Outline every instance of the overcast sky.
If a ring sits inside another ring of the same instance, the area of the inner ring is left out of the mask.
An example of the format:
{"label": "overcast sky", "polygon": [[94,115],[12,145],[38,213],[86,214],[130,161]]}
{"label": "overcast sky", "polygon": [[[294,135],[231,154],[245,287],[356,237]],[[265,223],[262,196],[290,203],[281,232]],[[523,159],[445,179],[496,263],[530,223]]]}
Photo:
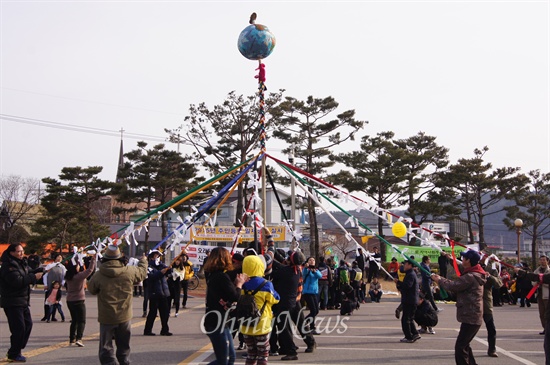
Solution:
{"label": "overcast sky", "polygon": [[[258,13],[257,23],[267,25],[278,40],[273,54],[265,60],[268,92],[286,88],[285,94],[302,100],[311,95],[320,99],[331,95],[340,103],[339,112],[354,108],[358,120],[370,121],[358,137],[392,129],[398,138],[407,138],[421,131],[437,137],[436,142],[449,148],[451,161],[473,157],[474,148],[490,147],[485,159],[496,167],[519,166],[524,173],[534,169],[550,172],[549,82],[549,1],[367,1],[345,2],[262,2],[18,1],[1,1],[0,176],[57,177],[64,166],[103,166],[102,179],[115,179],[120,142],[119,128],[125,130],[124,147],[126,152],[136,148],[138,133],[152,146],[165,138],[164,128],[177,128],[187,114],[190,104],[207,103],[210,107],[222,103],[230,91],[249,96],[257,91],[256,62],[247,60],[237,50],[237,40],[253,11]],[[268,140],[267,151],[277,156],[282,146]],[[355,144],[346,144],[347,151],[358,148],[360,137]],[[61,128],[40,126],[44,122]]]}

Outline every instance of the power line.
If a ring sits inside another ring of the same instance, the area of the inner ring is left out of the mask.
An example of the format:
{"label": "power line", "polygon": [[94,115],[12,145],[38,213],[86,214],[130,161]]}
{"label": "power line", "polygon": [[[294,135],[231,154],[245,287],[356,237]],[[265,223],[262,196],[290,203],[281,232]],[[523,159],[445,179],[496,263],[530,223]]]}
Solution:
{"label": "power line", "polygon": [[[92,134],[116,137],[119,137],[121,131],[97,128],[64,123],[55,122],[11,115],[0,114],[0,119],[13,122],[59,129]],[[125,133],[124,136],[128,138],[161,142],[170,142],[166,138],[157,136],[135,133]]]}
{"label": "power line", "polygon": [[158,110],[143,108],[131,106],[122,105],[110,103],[74,98],[62,96],[43,93],[36,92],[5,87],[1,87],[2,89],[20,92],[31,94],[38,95],[46,96],[56,98],[68,100],[72,100],[82,102],[98,104],[122,108],[132,109],[153,112],[167,114],[183,116],[185,114],[179,113],[162,111]]}

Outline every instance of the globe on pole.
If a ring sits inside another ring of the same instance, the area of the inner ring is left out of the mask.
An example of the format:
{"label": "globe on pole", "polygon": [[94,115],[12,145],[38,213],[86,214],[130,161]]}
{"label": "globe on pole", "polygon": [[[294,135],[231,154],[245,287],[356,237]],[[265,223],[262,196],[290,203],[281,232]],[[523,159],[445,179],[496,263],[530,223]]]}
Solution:
{"label": "globe on pole", "polygon": [[276,39],[266,26],[259,24],[251,24],[244,29],[240,34],[238,40],[238,49],[243,56],[250,60],[261,60],[267,58],[272,52],[276,44]]}

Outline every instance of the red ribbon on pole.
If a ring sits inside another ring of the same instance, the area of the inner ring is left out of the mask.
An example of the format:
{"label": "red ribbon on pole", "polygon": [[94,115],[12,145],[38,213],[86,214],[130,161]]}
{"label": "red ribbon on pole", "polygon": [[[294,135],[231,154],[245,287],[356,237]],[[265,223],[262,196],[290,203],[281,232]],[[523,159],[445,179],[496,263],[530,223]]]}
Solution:
{"label": "red ribbon on pole", "polygon": [[457,277],[460,277],[460,273],[456,259],[455,250],[455,244],[454,240],[450,240],[452,250],[451,250],[453,261],[453,266],[455,270]]}
{"label": "red ribbon on pole", "polygon": [[543,282],[543,274],[539,274],[539,281],[530,291],[525,298],[530,299]]}

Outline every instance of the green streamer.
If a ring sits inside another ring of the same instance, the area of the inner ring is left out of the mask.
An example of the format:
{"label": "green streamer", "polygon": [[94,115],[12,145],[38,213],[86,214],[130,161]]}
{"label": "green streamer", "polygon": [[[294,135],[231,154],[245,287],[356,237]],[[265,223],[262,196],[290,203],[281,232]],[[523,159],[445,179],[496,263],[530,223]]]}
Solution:
{"label": "green streamer", "polygon": [[[244,165],[250,162],[252,158],[246,161],[227,170],[219,174],[207,181],[184,193],[174,198],[168,202],[161,205],[145,215],[135,220],[134,223],[139,222],[153,215],[166,208],[171,206],[190,195],[198,190],[202,190],[202,188],[219,179],[223,176],[235,170],[240,168]],[[128,227],[128,225],[126,225],[114,233],[118,233]]]}
{"label": "green streamer", "polygon": [[[308,186],[312,188],[315,192],[321,196],[333,205],[348,216],[354,218],[359,225],[367,230],[375,236],[381,241],[401,255],[407,260],[411,262],[423,272],[429,275],[432,273],[422,267],[419,263],[412,259],[407,255],[395,247],[381,236],[376,233],[366,225],[360,221],[351,214],[346,210],[341,207],[312,185],[308,182],[300,177],[291,169],[284,165],[279,164],[281,167],[289,172],[297,179],[303,184]],[[448,296],[444,289],[440,287],[440,295],[442,299],[448,298]]]}

